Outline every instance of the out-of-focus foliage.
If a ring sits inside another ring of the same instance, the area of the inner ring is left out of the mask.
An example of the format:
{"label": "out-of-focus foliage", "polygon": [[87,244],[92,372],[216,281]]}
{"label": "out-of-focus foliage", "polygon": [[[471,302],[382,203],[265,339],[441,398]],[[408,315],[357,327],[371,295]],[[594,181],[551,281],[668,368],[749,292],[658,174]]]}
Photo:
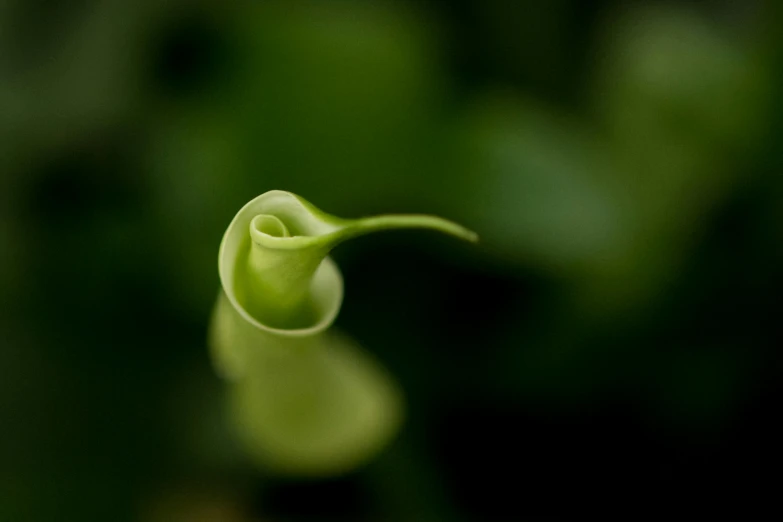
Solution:
{"label": "out-of-focus foliage", "polygon": [[[681,2],[485,1],[277,1],[235,3],[210,0],[72,2],[1,0],[0,5],[0,520],[128,520],[403,519],[472,520],[624,514],[622,503],[669,508],[679,502],[720,511],[735,499],[745,508],[775,499],[764,478],[782,462],[776,418],[780,401],[783,228],[783,49],[781,8],[774,0]],[[392,212],[426,212],[447,216],[480,232],[480,251],[443,241],[390,233],[343,246],[335,255],[345,274],[347,299],[337,322],[398,377],[410,404],[408,420],[395,443],[368,467],[337,480],[301,482],[270,477],[249,465],[228,431],[220,386],[209,367],[205,338],[210,308],[219,284],[215,264],[220,237],[238,207],[271,188],[293,191],[343,217]],[[741,498],[746,487],[755,490],[752,503]]]}

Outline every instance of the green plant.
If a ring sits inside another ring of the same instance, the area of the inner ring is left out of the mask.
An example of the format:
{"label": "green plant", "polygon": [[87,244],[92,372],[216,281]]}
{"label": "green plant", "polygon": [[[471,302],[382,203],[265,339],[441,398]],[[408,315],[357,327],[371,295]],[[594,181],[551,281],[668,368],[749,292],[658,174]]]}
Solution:
{"label": "green plant", "polygon": [[348,471],[370,458],[392,439],[402,421],[402,398],[394,381],[375,360],[348,337],[330,328],[340,308],[343,296],[343,281],[338,268],[327,254],[342,241],[376,231],[401,228],[432,229],[476,242],[476,234],[450,221],[427,215],[389,215],[350,220],[328,215],[293,193],[272,190],[252,200],[239,211],[225,233],[219,252],[219,270],[222,287],[213,316],[209,341],[217,371],[230,382],[230,410],[238,435],[250,455],[264,467],[287,474],[326,475]]}

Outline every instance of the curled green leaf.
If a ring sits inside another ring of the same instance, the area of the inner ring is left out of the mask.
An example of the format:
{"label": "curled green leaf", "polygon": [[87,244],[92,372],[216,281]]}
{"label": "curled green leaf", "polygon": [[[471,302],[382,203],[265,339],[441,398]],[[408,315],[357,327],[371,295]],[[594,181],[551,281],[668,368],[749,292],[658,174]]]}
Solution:
{"label": "curled green leaf", "polygon": [[282,472],[309,475],[325,475],[344,472],[364,462],[384,446],[396,432],[402,417],[402,399],[395,382],[376,361],[347,337],[330,329],[343,300],[342,274],[327,254],[338,244],[350,238],[377,231],[400,228],[428,228],[475,242],[477,235],[447,220],[427,215],[390,215],[358,219],[343,219],[324,213],[302,198],[286,191],[270,191],[252,200],[239,211],[225,233],[219,252],[219,270],[222,287],[211,323],[210,341],[215,367],[231,384],[231,410],[237,431],[248,452],[262,464]]}

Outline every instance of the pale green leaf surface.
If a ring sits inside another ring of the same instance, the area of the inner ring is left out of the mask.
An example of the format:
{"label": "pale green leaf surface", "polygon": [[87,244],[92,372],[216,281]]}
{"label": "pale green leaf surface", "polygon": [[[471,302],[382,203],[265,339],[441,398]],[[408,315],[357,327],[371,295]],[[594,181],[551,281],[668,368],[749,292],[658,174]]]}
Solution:
{"label": "pale green leaf surface", "polygon": [[210,345],[216,370],[230,382],[230,411],[238,436],[250,456],[266,468],[283,473],[303,475],[329,475],[345,472],[363,463],[384,447],[398,430],[404,409],[398,387],[382,367],[349,338],[329,330],[343,301],[343,278],[328,254],[341,241],[376,231],[398,228],[429,228],[475,242],[476,235],[460,226],[437,217],[421,215],[390,215],[350,220],[328,215],[290,192],[270,191],[252,200],[240,210],[227,229],[219,252],[219,272],[223,287],[214,310],[210,333]]}

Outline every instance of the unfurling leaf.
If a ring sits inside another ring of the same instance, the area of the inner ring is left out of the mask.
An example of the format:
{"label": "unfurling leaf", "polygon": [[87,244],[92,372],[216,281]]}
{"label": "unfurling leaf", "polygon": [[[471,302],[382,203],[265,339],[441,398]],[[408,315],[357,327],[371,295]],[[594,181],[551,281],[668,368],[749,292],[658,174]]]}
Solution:
{"label": "unfurling leaf", "polygon": [[342,275],[327,253],[342,241],[375,231],[400,228],[430,228],[475,242],[477,235],[449,221],[426,215],[391,215],[350,220],[328,215],[293,193],[272,190],[252,200],[239,211],[225,233],[219,252],[219,270],[222,287],[212,319],[210,343],[216,370],[230,382],[230,409],[238,434],[248,453],[264,466],[283,473],[306,475],[329,475],[345,472],[363,463],[389,442],[399,427],[403,410],[400,390],[383,368],[354,342],[330,329],[343,301]]}

